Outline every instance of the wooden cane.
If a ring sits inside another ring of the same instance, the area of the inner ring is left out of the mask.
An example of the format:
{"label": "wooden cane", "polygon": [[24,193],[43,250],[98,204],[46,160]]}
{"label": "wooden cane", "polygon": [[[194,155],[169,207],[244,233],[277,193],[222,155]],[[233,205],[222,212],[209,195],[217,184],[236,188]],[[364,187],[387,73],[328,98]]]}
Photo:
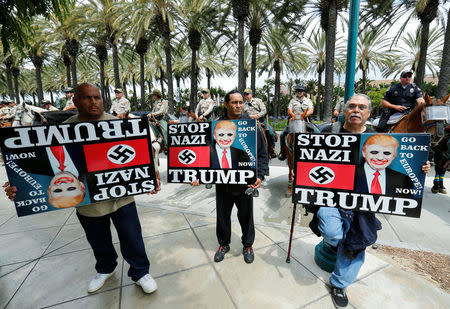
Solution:
{"label": "wooden cane", "polygon": [[292,241],[294,228],[295,218],[296,212],[296,208],[297,204],[295,203],[294,202],[292,218],[291,224],[290,235],[288,250],[288,254],[286,259],[286,263],[290,263],[290,257]]}

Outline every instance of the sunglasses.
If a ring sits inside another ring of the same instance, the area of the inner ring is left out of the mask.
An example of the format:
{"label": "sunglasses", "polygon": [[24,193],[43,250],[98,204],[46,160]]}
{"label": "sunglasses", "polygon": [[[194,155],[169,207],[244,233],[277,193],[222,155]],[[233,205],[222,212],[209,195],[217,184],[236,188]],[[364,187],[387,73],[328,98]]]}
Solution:
{"label": "sunglasses", "polygon": [[244,96],[246,96],[250,94],[251,93],[244,93]]}

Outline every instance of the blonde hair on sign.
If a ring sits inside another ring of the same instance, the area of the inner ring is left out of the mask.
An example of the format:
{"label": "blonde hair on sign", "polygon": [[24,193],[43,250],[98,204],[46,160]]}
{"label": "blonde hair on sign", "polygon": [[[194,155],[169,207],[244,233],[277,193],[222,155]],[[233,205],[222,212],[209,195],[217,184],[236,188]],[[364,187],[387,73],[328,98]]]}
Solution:
{"label": "blonde hair on sign", "polygon": [[216,130],[221,129],[225,129],[232,130],[236,131],[237,129],[237,125],[232,121],[228,120],[224,120],[217,123],[214,129],[214,135],[216,131]]}
{"label": "blonde hair on sign", "polygon": [[386,147],[393,147],[398,148],[399,144],[398,140],[394,137],[389,135],[381,134],[377,134],[370,136],[365,142],[363,146],[363,152],[365,148],[365,147],[374,144]]}

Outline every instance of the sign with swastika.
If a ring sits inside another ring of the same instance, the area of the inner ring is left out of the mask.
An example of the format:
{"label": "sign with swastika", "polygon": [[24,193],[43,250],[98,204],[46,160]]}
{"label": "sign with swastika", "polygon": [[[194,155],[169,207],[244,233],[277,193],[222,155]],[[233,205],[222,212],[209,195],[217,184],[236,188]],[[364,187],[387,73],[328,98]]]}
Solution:
{"label": "sign with swastika", "polygon": [[430,136],[426,134],[377,134],[373,133],[355,134],[344,133],[336,134],[325,132],[320,134],[316,133],[297,133],[294,138],[294,183],[292,198],[293,203],[305,204],[318,207],[336,207],[344,209],[414,217],[420,216],[425,176],[421,168],[428,158]]}
{"label": "sign with swastika", "polygon": [[168,143],[169,147],[168,162],[168,181],[172,183],[189,183],[195,180],[205,184],[248,184],[255,181],[257,161],[256,146],[256,122],[252,119],[244,119],[240,120],[222,120],[211,122],[201,122],[169,124],[168,129]]}
{"label": "sign with swastika", "polygon": [[10,184],[18,188],[14,202],[19,217],[69,207],[77,207],[99,202],[135,195],[153,191],[156,186],[156,176],[151,145],[151,138],[147,119],[142,118],[128,119],[117,119],[108,115],[107,120],[92,122],[64,123],[59,125],[24,127],[1,129],[0,143]]}

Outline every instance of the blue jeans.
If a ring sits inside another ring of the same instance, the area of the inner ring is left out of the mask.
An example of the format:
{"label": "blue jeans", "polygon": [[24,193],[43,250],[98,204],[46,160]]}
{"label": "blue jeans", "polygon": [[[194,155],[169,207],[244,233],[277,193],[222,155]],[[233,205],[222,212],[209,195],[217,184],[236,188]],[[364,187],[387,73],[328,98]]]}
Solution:
{"label": "blue jeans", "polygon": [[325,242],[338,248],[337,253],[336,265],[330,279],[331,284],[336,287],[344,289],[349,285],[354,282],[360,269],[364,262],[365,256],[365,250],[358,253],[354,259],[350,260],[344,253],[342,241],[350,227],[350,222],[348,219],[342,218],[337,208],[327,207],[321,207],[318,211],[319,225],[319,229],[321,232]]}
{"label": "blue jeans", "polygon": [[88,217],[81,215],[77,212],[78,218],[86,234],[87,239],[93,250],[96,261],[95,269],[99,273],[112,273],[117,265],[117,254],[112,241],[110,226],[110,222],[112,221],[117,231],[120,242],[120,248],[123,258],[127,261],[130,266],[128,273],[132,280],[136,281],[148,273],[150,264],[146,254],[145,247],[142,236],[141,227],[137,213],[135,202],[133,202],[120,208],[116,211],[110,214],[99,217]]}

